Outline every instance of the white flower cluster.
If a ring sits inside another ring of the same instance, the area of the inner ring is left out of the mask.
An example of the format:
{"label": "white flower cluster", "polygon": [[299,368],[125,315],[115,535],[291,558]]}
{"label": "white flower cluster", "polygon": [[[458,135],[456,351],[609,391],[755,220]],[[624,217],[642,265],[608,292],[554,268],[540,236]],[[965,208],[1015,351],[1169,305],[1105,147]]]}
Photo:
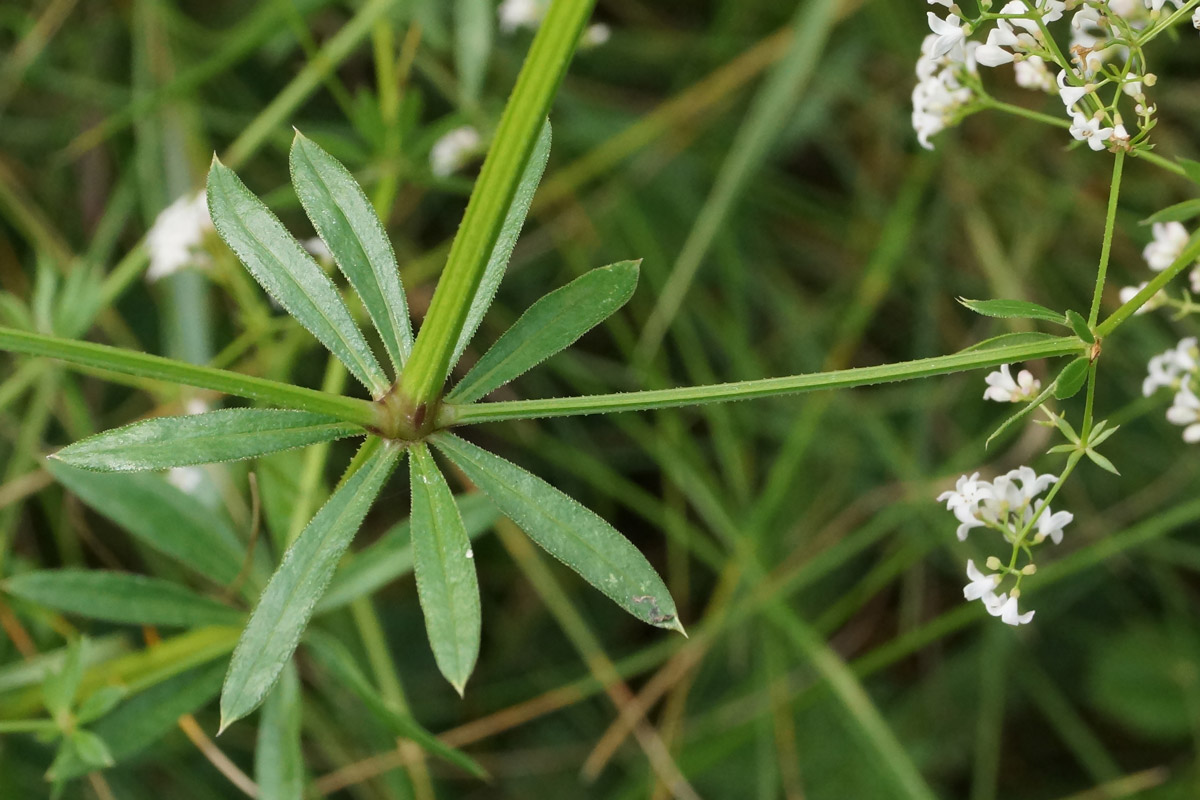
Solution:
{"label": "white flower cluster", "polygon": [[[1189,240],[1189,232],[1179,221],[1153,223],[1152,229],[1152,241],[1143,249],[1143,257],[1152,271],[1160,272],[1171,266],[1182,254]],[[1171,301],[1165,292],[1160,290],[1134,313],[1143,314],[1158,308]],[[1119,292],[1120,302],[1126,303],[1146,286],[1148,282],[1142,282],[1136,286],[1124,287]],[[1191,271],[1189,278],[1192,292],[1200,295],[1200,262]]]}
{"label": "white flower cluster", "polygon": [[1200,388],[1200,348],[1195,337],[1189,337],[1180,341],[1177,346],[1153,357],[1148,364],[1148,374],[1143,383],[1143,394],[1148,397],[1161,388],[1168,388],[1175,392],[1173,403],[1166,412],[1167,420],[1174,424],[1184,426],[1183,439],[1190,444],[1200,442],[1200,398],[1196,395]]}
{"label": "white flower cluster", "polygon": [[209,213],[205,193],[199,192],[193,195],[185,195],[177,199],[159,214],[147,233],[145,243],[149,256],[149,266],[145,276],[148,281],[153,282],[187,267],[207,268],[211,263],[211,257],[202,248],[205,235],[214,229]]}
{"label": "white flower cluster", "polygon": [[464,167],[474,157],[479,154],[482,146],[482,140],[477,130],[470,126],[463,126],[453,129],[440,137],[432,146],[429,157],[431,172],[437,177],[445,177]]}
{"label": "white flower cluster", "polygon": [[[549,0],[503,0],[497,10],[500,30],[504,33],[512,33],[523,28],[535,29],[539,26],[549,7]],[[602,23],[596,23],[586,27],[579,46],[586,48],[598,46],[608,41],[611,35],[610,27]]]}
{"label": "white flower cluster", "polygon": [[[931,32],[924,41],[917,64],[918,83],[913,93],[913,126],[923,147],[932,148],[928,138],[990,102],[979,79],[978,68],[1013,64],[1015,83],[1025,88],[1059,95],[1070,123],[1071,137],[1097,151],[1128,149],[1152,128],[1155,109],[1148,101],[1144,90],[1157,80],[1146,68],[1140,32],[1148,30],[1145,42],[1162,32],[1151,25],[1162,16],[1166,3],[1181,8],[1186,0],[1011,0],[994,12],[990,0],[982,0],[979,17],[963,20],[961,8],[950,0],[927,0],[931,4],[944,6],[951,11],[944,19],[931,11],[927,14]],[[1069,57],[1049,33],[1048,25],[1058,22],[1071,9]],[[1131,136],[1117,107],[1123,95],[1133,99],[1138,122],[1138,136]],[[1113,89],[1109,100],[1101,99],[1100,90]],[[987,28],[985,41],[971,40]],[[1200,24],[1200,8],[1193,20]]]}
{"label": "white flower cluster", "polygon": [[984,394],[984,399],[1005,403],[1029,402],[1037,397],[1041,389],[1041,383],[1027,370],[1021,370],[1014,381],[1011,374],[1009,365],[1001,365],[998,371],[988,374],[985,379],[988,387]]}
{"label": "white flower cluster", "polygon": [[[1073,519],[1073,515],[1067,511],[1054,512],[1040,495],[1057,482],[1057,477],[1049,474],[1039,476],[1032,468],[1022,466],[990,481],[981,480],[978,473],[959,478],[954,489],[937,496],[959,520],[957,534],[959,541],[965,541],[970,531],[977,528],[986,528],[997,531],[1015,552],[1022,550],[1028,555],[1033,547],[1049,539],[1055,544],[1061,543],[1064,529]],[[1003,565],[996,557],[988,558],[987,568],[998,571],[986,576],[968,560],[967,573],[971,581],[963,590],[967,600],[981,599],[990,614],[1011,625],[1025,624],[1032,620],[1034,612],[1019,613],[1017,603],[1021,578],[1036,571],[1032,561],[1021,569]],[[1009,575],[1015,578],[1013,588],[997,595],[996,591]]]}

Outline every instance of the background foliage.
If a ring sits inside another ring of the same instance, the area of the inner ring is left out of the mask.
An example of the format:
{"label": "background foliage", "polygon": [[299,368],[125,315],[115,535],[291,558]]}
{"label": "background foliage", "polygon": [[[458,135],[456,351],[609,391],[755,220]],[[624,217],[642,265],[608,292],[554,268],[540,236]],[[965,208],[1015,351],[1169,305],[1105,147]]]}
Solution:
{"label": "background foliage", "polygon": [[[260,732],[300,729],[308,795],[336,797],[666,797],[662,780],[681,773],[700,797],[885,798],[912,794],[866,737],[873,703],[933,792],[946,798],[1195,797],[1200,785],[1200,650],[1195,606],[1200,553],[1195,453],[1139,390],[1146,359],[1190,332],[1187,324],[1146,316],[1105,347],[1097,409],[1124,426],[1106,447],[1123,477],[1084,467],[1060,497],[1077,521],[1028,596],[1037,622],[1015,633],[961,601],[963,547],[932,497],[960,472],[1030,463],[1050,439],[1036,426],[983,452],[983,440],[1006,410],[981,402],[981,374],[676,412],[484,426],[469,435],[553,481],[626,532],[665,576],[692,638],[685,640],[639,624],[483,511],[473,548],[483,596],[484,649],[463,701],[439,676],[425,639],[411,576],[374,586],[369,602],[342,604],[315,625],[333,643],[300,657],[285,700],[211,741],[230,628],[150,629],[53,612],[32,593],[0,592],[0,719],[40,713],[45,659],[79,631],[88,635],[86,693],[117,676],[133,695],[93,725],[122,763],[69,785],[65,797],[242,797],[236,776],[287,783],[260,762],[290,764]],[[1104,156],[1064,149],[1064,136],[1028,122],[981,116],[940,137],[934,154],[918,150],[908,120],[913,64],[926,29],[923,3],[656,2],[601,0],[596,17],[613,27],[611,42],[579,53],[555,105],[552,161],[499,296],[466,360],[476,358],[535,298],[596,266],[641,257],[641,284],[625,310],[502,394],[514,398],[754,378],[939,355],[1017,326],[957,307],[955,296],[1026,298],[1057,308],[1087,305],[1109,181]],[[432,142],[460,123],[493,129],[530,37],[497,32],[487,0],[80,3],[54,0],[0,6],[0,314],[13,323],[313,386],[341,384],[313,339],[268,304],[225,250],[211,268],[145,284],[140,240],[162,207],[201,184],[215,149],[301,238],[312,234],[287,179],[293,124],[353,169],[385,217],[416,317],[423,313],[470,188],[470,174],[434,178],[427,163]],[[161,385],[122,387],[33,359],[4,357],[0,371],[0,577],[55,567],[122,569],[219,592],[152,550],[93,493],[47,473],[41,456],[87,434],[155,413],[180,412],[192,395]],[[247,470],[257,473],[264,547],[282,542],[310,517],[348,462],[352,444],[340,443],[206,471],[195,522],[226,526],[244,539],[255,524]],[[1200,48],[1190,36],[1158,48],[1159,153],[1200,158]],[[1142,218],[1189,193],[1135,160],[1128,165],[1106,308],[1116,308],[1116,287],[1144,279]],[[24,733],[0,738],[0,797],[43,797],[53,748]],[[409,492],[402,473],[389,483],[356,544],[402,542]],[[490,785],[402,741],[412,718],[487,768]],[[135,749],[137,722],[164,710],[196,717]],[[858,705],[828,691],[819,673],[866,686]],[[1058,101],[1012,89],[1005,99],[1038,107]],[[831,33],[817,24],[824,4],[835,8]],[[163,649],[183,638],[204,658]],[[811,624],[838,659],[795,625]]]}

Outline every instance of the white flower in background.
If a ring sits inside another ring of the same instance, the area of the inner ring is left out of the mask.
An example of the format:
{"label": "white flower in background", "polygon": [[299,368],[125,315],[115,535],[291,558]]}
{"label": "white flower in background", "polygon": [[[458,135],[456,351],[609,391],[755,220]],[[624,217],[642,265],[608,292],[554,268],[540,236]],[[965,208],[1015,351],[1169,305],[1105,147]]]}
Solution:
{"label": "white flower in background", "polygon": [[988,386],[983,395],[984,399],[1000,402],[1024,402],[1034,399],[1040,391],[1042,384],[1027,370],[1021,370],[1015,381],[1011,374],[1009,365],[1001,365],[999,370],[986,376],[985,380]]}
{"label": "white flower in background", "polygon": [[949,55],[952,60],[962,61],[961,52],[967,33],[967,29],[957,15],[949,14],[945,21],[932,12],[927,12],[928,24],[935,38],[930,48],[929,55],[934,59]]}
{"label": "white flower in background", "polygon": [[1200,294],[1200,266],[1196,266],[1189,274],[1189,279],[1191,290],[1193,294]]}
{"label": "white flower in background", "polygon": [[963,588],[964,597],[967,601],[986,598],[990,596],[994,597],[994,590],[1001,580],[1001,576],[996,574],[985,574],[976,568],[973,561],[969,559],[967,563],[967,576],[971,582]]}
{"label": "white flower in background", "polygon": [[449,175],[466,165],[480,150],[482,141],[478,132],[472,126],[462,126],[449,131],[436,141],[430,152],[430,168],[435,176],[444,177]]}
{"label": "white flower in background", "polygon": [[1029,56],[1014,63],[1014,77],[1017,85],[1027,89],[1046,92],[1051,92],[1055,90],[1055,81],[1043,58],[1036,56]]}
{"label": "white flower in background", "polygon": [[1148,364],[1148,374],[1143,383],[1143,395],[1149,398],[1158,388],[1180,389],[1185,375],[1190,376],[1197,371],[1200,358],[1196,337],[1189,337],[1180,341],[1177,346],[1151,358]]}
{"label": "white flower in background", "polygon": [[[179,489],[185,493],[195,495],[200,491],[206,480],[206,474],[203,468],[199,466],[187,466],[169,469],[166,476],[167,482]],[[209,404],[204,400],[196,397],[192,397],[186,401],[184,409],[185,414],[192,415],[205,413],[211,410]]]}
{"label": "white flower in background", "polygon": [[975,473],[970,476],[962,476],[958,479],[955,489],[944,492],[938,496],[937,502],[946,502],[948,510],[952,511],[960,523],[956,533],[957,537],[960,541],[965,541],[970,530],[977,527],[983,527],[985,523],[979,517],[979,505],[990,496],[991,486],[988,482],[978,480],[980,473]]}
{"label": "white flower in background", "polygon": [[333,256],[326,243],[320,237],[314,237],[302,241],[302,245],[307,252],[320,262],[328,264],[333,262]]}
{"label": "white flower in background", "polygon": [[1176,425],[1185,426],[1183,437],[1184,441],[1190,443],[1200,442],[1200,399],[1186,384],[1176,393],[1172,406],[1167,410],[1166,415],[1169,422]]}
{"label": "white flower in background", "polygon": [[947,8],[950,8],[952,4],[952,0],[927,0],[928,3],[931,4],[941,5]]}
{"label": "white flower in background", "polygon": [[[1162,290],[1157,292],[1135,312],[1135,315],[1142,315],[1158,308],[1165,304],[1168,298]],[[1122,304],[1129,302],[1134,296],[1148,285],[1148,281],[1145,281],[1135,286],[1122,287],[1119,291],[1119,299]]]}
{"label": "white flower in background", "polygon": [[537,28],[548,9],[548,0],[504,0],[498,8],[499,29],[505,33],[511,33],[521,28]]}
{"label": "white flower in background", "polygon": [[951,55],[933,56],[933,49],[938,39],[937,35],[929,34],[923,42],[921,54],[916,65],[916,73],[919,80],[912,93],[912,125],[922,146],[927,149],[934,149],[929,138],[955,122],[957,113],[973,99],[973,91],[962,84],[961,79],[964,73],[974,73],[974,58],[969,58],[965,48],[961,60],[955,61]]}
{"label": "white flower in background", "polygon": [[596,23],[588,26],[585,30],[581,38],[580,44],[581,48],[593,48],[605,44],[611,37],[611,28],[607,25],[603,23]]}
{"label": "white flower in background", "polygon": [[204,268],[210,265],[211,259],[201,248],[205,235],[213,229],[205,194],[200,192],[193,195],[185,195],[177,199],[157,216],[146,236],[146,245],[149,255],[149,267],[146,273],[146,280],[153,282],[187,267],[197,267]]}
{"label": "white flower in background", "polygon": [[1194,13],[1192,19],[1193,26],[1198,30],[1200,30],[1200,7],[1198,7]]}
{"label": "white flower in background", "polygon": [[1143,251],[1143,257],[1152,270],[1159,271],[1165,270],[1179,258],[1187,244],[1189,235],[1185,227],[1178,221],[1163,223],[1154,223],[1152,227],[1153,238]]}

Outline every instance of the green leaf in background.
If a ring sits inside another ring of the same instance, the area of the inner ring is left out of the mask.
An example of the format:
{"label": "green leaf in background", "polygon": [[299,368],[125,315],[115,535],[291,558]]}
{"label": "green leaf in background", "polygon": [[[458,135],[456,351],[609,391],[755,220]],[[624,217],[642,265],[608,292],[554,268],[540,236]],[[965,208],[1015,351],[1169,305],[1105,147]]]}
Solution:
{"label": "green leaf in background", "polygon": [[59,482],[88,505],[126,530],[139,540],[220,585],[228,585],[238,574],[245,557],[245,547],[222,515],[216,514],[197,500],[169,483],[162,476],[151,474],[108,474],[79,469],[51,459],[46,462],[46,467]]}
{"label": "green leaf in background", "polygon": [[77,729],[70,734],[71,742],[82,763],[92,768],[101,769],[111,766],[115,763],[114,758],[104,740],[94,733],[81,729]]}
{"label": "green leaf in background", "polygon": [[961,352],[983,351],[1010,346],[1045,343],[1055,341],[1062,338],[1054,334],[1034,331],[1026,332],[1012,332],[1003,334],[983,340],[963,349]]}
{"label": "green leaf in background", "polygon": [[202,596],[179,584],[166,580],[139,575],[97,570],[75,570],[65,569],[28,572],[5,580],[0,586],[13,595],[49,608],[90,618],[125,624],[188,627],[212,624],[237,625],[243,619],[242,613],[215,600]]}
{"label": "green leaf in background", "polygon": [[536,301],[496,342],[445,399],[452,403],[471,403],[485,396],[573,343],[624,305],[636,290],[640,261],[624,261],[591,271]]}
{"label": "green leaf in background", "polygon": [[[338,570],[318,605],[315,613],[324,613],[342,607],[356,599],[371,594],[383,586],[412,571],[414,561],[411,540],[410,521],[406,520],[395,525],[369,546],[349,557]],[[486,496],[480,493],[459,494],[455,499],[467,536],[472,541],[491,528],[497,516],[496,508]]]}
{"label": "green leaf in background", "polygon": [[481,634],[481,617],[479,591],[471,544],[449,487],[425,444],[420,442],[410,447],[411,527],[417,588],[429,641],[440,671],[461,696],[478,657]]}
{"label": "green leaf in background", "polygon": [[1062,325],[1066,325],[1064,315],[1038,304],[1026,301],[1001,299],[991,300],[975,300],[963,298],[959,298],[959,302],[969,309],[983,316],[999,318],[1035,319]]}
{"label": "green leaf in background", "polygon": [[478,778],[485,779],[489,777],[487,771],[472,758],[458,750],[445,744],[410,716],[399,712],[387,704],[359,669],[353,657],[339,641],[328,634],[311,629],[305,636],[305,646],[316,662],[328,671],[338,683],[348,689],[360,699],[370,712],[394,734],[411,740],[427,752],[437,756]]}
{"label": "green leaf in background", "polygon": [[505,273],[510,258],[525,221],[527,214],[549,158],[552,137],[550,122],[546,120],[527,162],[491,253],[478,288],[473,298],[447,369],[447,374],[457,363],[475,333],[492,302]]}
{"label": "green leaf in background", "polygon": [[69,711],[77,694],[83,673],[83,651],[86,646],[85,640],[77,639],[69,644],[65,657],[61,665],[47,674],[42,686],[42,695],[46,709],[53,717],[57,717]]}
{"label": "green leaf in background", "polygon": [[[115,762],[119,763],[130,758],[161,739],[174,730],[180,717],[197,711],[218,694],[225,665],[219,661],[174,676],[131,697],[90,727],[105,742]],[[77,758],[65,760],[58,770],[59,778],[70,779],[86,774],[92,769]]]}
{"label": "green leaf in background", "polygon": [[326,416],[302,411],[271,409],[226,409],[191,415],[151,418],[83,439],[64,448],[51,456],[69,465],[91,470],[116,472],[166,469],[174,467],[239,460],[316,443],[363,434],[363,428]]}
{"label": "green leaf in background", "polygon": [[496,15],[495,4],[490,0],[456,0],[454,7],[455,29],[455,63],[461,102],[466,107],[473,108],[478,106],[490,61]]}
{"label": "green leaf in background", "polygon": [[1177,628],[1141,621],[1113,636],[1110,630],[1094,631],[1085,684],[1093,706],[1116,723],[1141,735],[1156,740],[1188,739],[1195,733],[1195,676],[1200,673],[1200,649],[1197,645],[1196,630],[1181,621]]}
{"label": "green leaf in background", "polygon": [[329,277],[269,210],[241,181],[236,174],[214,157],[208,179],[208,205],[215,229],[262,287],[344,364],[350,372],[377,397],[385,393],[390,384]]}
{"label": "green leaf in background", "polygon": [[348,169],[318,145],[297,131],[290,152],[292,179],[296,192],[314,228],[329,248],[335,262],[358,294],[383,343],[398,375],[412,349],[412,332],[406,298],[392,246],[375,210]]}
{"label": "green leaf in background", "polygon": [[1187,178],[1196,184],[1200,184],[1200,161],[1180,157],[1177,160],[1181,167],[1182,167]]}
{"label": "green leaf in background", "polygon": [[403,452],[395,443],[371,439],[363,447],[375,449],[316,514],[286,553],[263,593],[246,626],[232,656],[221,699],[221,730],[254,710],[262,701],[291,657],[316,604],[328,583],[336,566],[369,509]]}
{"label": "green leaf in background", "polygon": [[128,691],[124,686],[104,686],[94,691],[83,700],[76,712],[77,724],[86,725],[106,715],[119,703],[127,697]]}
{"label": "green leaf in background", "polygon": [[[48,675],[62,667],[70,653],[70,646],[41,653],[28,660],[20,660],[0,665],[0,695],[2,695],[43,682]],[[80,656],[84,667],[90,667],[102,662],[114,659],[128,652],[129,648],[125,635],[115,634],[88,639],[88,649]]]}
{"label": "green leaf in background", "polygon": [[1143,220],[1141,224],[1146,225],[1157,223],[1176,221],[1182,222],[1200,216],[1200,199],[1192,199],[1175,204],[1159,211]]}
{"label": "green leaf in background", "polygon": [[257,734],[257,747],[255,751],[255,777],[259,792],[258,800],[294,800],[303,796],[305,773],[301,741],[302,710],[299,678],[294,663],[288,662],[278,682],[268,695],[264,703]]}
{"label": "green leaf in background", "polygon": [[1079,313],[1072,310],[1068,310],[1065,315],[1068,324],[1080,339],[1090,344],[1095,343],[1095,337],[1084,318]]}
{"label": "green leaf in background", "polygon": [[1054,397],[1061,400],[1071,398],[1082,388],[1087,377],[1090,361],[1088,357],[1084,356],[1073,360],[1061,371],[1054,384]]}
{"label": "green leaf in background", "polygon": [[520,527],[541,547],[561,561],[635,617],[654,626],[683,632],[674,602],[662,580],[637,548],[603,519],[539,478],[509,462],[452,435],[442,433],[433,437],[432,442],[465,472],[468,478],[490,497],[500,511]]}

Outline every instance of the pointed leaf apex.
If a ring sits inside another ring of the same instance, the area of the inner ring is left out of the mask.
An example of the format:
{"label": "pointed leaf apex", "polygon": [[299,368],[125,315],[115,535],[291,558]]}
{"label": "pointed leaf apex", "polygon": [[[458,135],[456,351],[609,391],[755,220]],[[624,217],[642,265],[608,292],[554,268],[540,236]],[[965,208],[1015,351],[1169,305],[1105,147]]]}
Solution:
{"label": "pointed leaf apex", "polygon": [[458,694],[460,698],[464,698],[465,694],[465,681],[450,681],[452,686]]}
{"label": "pointed leaf apex", "polygon": [[232,723],[238,721],[235,719],[227,719],[224,712],[222,713],[216,736],[219,737]]}
{"label": "pointed leaf apex", "polygon": [[218,154],[214,150],[210,166],[224,166],[224,165],[219,158]]}
{"label": "pointed leaf apex", "polygon": [[677,631],[685,637],[685,639],[690,639],[690,638],[684,627],[676,616],[669,625],[663,626],[664,628]]}

